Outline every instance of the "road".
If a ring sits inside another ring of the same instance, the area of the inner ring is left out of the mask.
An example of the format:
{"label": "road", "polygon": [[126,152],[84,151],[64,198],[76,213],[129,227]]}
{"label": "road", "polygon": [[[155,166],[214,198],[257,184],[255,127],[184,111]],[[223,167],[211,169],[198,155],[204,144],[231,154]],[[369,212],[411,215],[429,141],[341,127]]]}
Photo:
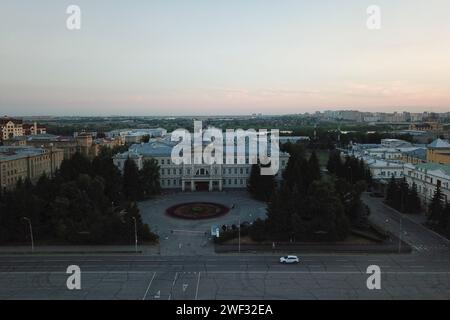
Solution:
{"label": "road", "polygon": [[402,221],[401,228],[401,233],[402,239],[410,244],[416,252],[421,252],[425,254],[448,254],[450,251],[450,241],[435,233],[427,228],[422,224],[425,220],[424,216],[420,215],[413,215],[401,214],[383,203],[383,199],[370,197],[366,192],[362,197],[363,201],[369,206],[371,212],[370,219],[380,226],[398,236],[400,235],[400,217]]}
{"label": "road", "polygon": [[[420,255],[304,255],[299,265],[279,265],[277,256],[214,256],[196,257],[192,256],[180,257],[169,256],[165,257],[132,255],[50,256],[0,256],[0,299],[201,299],[450,299],[450,286],[449,257],[432,257]],[[77,264],[81,269],[81,290],[67,290],[66,281],[69,276],[66,272],[67,266]],[[368,290],[366,284],[368,276],[365,271],[369,265],[378,265],[381,269],[381,290]]]}
{"label": "road", "polygon": [[[147,252],[143,254],[52,254],[18,255],[3,253],[0,257],[0,299],[131,299],[135,300],[184,299],[192,300],[199,299],[250,299],[254,300],[275,299],[450,299],[450,250],[449,241],[432,232],[420,224],[420,216],[402,216],[402,238],[414,247],[412,254],[302,254],[300,263],[296,265],[280,265],[277,255],[215,254],[207,247],[197,248],[200,244],[193,241],[191,233],[174,233],[165,241],[186,244],[180,247],[175,245],[173,253],[170,245],[164,245],[161,255]],[[400,214],[384,205],[380,199],[372,198],[365,194],[362,198],[371,210],[370,219],[396,234],[400,232]],[[67,277],[66,270],[69,265],[78,265],[81,270],[81,290],[69,290],[66,285]],[[381,290],[368,290],[366,283],[369,276],[366,272],[369,265],[378,265],[381,270]],[[167,228],[161,215],[160,229]],[[199,224],[199,230],[205,227]]]}

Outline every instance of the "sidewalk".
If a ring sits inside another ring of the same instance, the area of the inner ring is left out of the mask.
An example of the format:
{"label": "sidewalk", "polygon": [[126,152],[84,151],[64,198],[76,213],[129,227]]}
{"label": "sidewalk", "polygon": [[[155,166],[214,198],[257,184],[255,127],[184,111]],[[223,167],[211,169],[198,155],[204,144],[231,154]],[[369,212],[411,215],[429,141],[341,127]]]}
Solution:
{"label": "sidewalk", "polygon": [[112,245],[94,246],[89,245],[67,246],[62,245],[44,246],[35,245],[33,253],[30,246],[24,246],[0,246],[0,255],[25,254],[100,254],[128,254],[151,255],[158,255],[158,245],[146,245],[138,246],[138,251],[136,252],[134,246],[116,246]]}

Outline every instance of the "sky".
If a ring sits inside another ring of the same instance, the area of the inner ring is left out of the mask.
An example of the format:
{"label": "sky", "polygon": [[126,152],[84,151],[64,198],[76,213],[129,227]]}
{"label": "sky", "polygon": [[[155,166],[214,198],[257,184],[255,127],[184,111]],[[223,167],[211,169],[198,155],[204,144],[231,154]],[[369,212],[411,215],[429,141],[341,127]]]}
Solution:
{"label": "sky", "polygon": [[[149,0],[143,1],[83,0],[0,0],[0,115],[197,115],[286,114],[338,109],[350,109],[364,111],[450,112],[450,0],[310,0]],[[68,5],[78,5],[81,10],[81,30],[67,30]],[[381,10],[381,30],[367,29],[367,8],[377,4]]]}

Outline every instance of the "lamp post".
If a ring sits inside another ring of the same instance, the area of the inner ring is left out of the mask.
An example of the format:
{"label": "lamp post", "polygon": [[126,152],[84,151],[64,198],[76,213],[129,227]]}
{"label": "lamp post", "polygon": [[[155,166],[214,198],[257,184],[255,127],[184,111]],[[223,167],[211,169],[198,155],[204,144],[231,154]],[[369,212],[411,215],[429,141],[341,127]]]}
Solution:
{"label": "lamp post", "polygon": [[138,242],[137,235],[137,225],[136,218],[134,217],[131,218],[134,220],[134,224],[135,238],[135,250],[136,254],[138,250],[137,247]]}
{"label": "lamp post", "polygon": [[400,215],[400,219],[399,224],[400,228],[399,232],[400,232],[399,236],[399,240],[398,253],[401,253],[402,237],[402,223],[404,207],[404,191],[402,187],[401,192],[401,202]]}
{"label": "lamp post", "polygon": [[239,212],[238,227],[238,251],[240,254],[241,250],[241,219],[240,214]]}
{"label": "lamp post", "polygon": [[161,255],[161,249],[160,244],[161,238],[159,234],[159,229],[157,225],[155,228],[155,232],[158,236],[158,255]]}
{"label": "lamp post", "polygon": [[[241,220],[240,212],[239,211],[238,220],[238,253],[242,252],[241,251]],[[231,209],[234,210],[235,208],[235,204],[232,204]]]}
{"label": "lamp post", "polygon": [[34,252],[34,242],[32,226],[31,221],[28,217],[23,217],[22,219],[26,221],[27,222],[28,222],[30,234],[31,242],[31,248],[33,254]]}

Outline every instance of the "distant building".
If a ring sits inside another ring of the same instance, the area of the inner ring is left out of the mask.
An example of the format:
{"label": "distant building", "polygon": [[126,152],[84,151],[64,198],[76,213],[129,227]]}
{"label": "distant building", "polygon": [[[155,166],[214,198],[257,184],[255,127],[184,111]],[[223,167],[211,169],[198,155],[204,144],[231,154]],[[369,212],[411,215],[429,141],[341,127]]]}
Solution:
{"label": "distant building", "polygon": [[427,161],[429,162],[443,164],[450,164],[450,143],[444,140],[440,139],[436,139],[431,143],[427,145]]}
{"label": "distant building", "polygon": [[60,166],[63,159],[63,151],[55,148],[49,149],[29,147],[0,146],[0,191],[6,190],[14,188],[19,180],[30,179],[34,184],[44,173],[50,177],[53,176],[56,171]]}
{"label": "distant building", "polygon": [[167,130],[162,128],[151,128],[147,129],[143,129],[123,129],[113,130],[109,132],[105,133],[106,137],[111,138],[121,138],[123,142],[127,144],[140,143],[144,137],[148,136],[150,138],[164,137],[167,133]]}
{"label": "distant building", "polygon": [[295,143],[308,142],[310,141],[310,137],[308,136],[280,136],[279,139],[280,144],[288,143]]}
{"label": "distant building", "polygon": [[36,122],[32,124],[23,124],[23,134],[26,135],[33,135],[46,134],[47,132],[46,128],[44,125],[38,124]]}
{"label": "distant building", "polygon": [[[81,133],[75,137],[67,136],[60,136],[49,134],[31,135],[12,138],[4,142],[5,145],[14,146],[33,146],[39,148],[50,148],[54,147],[63,150],[64,158],[68,159],[77,152],[79,152],[91,159],[97,155],[102,145],[103,140],[99,139],[94,141],[91,135],[87,133]],[[112,145],[108,138],[105,142],[107,147]]]}
{"label": "distant building", "polygon": [[405,147],[409,147],[413,145],[409,142],[403,140],[397,139],[381,139],[381,146],[385,148],[394,148]]}
{"label": "distant building", "polygon": [[425,148],[418,148],[412,150],[403,152],[401,160],[404,162],[414,164],[426,163],[427,159],[427,149]]}
{"label": "distant building", "polygon": [[410,130],[421,131],[425,131],[438,132],[442,131],[443,128],[441,124],[437,122],[423,122],[421,123],[411,123],[409,127]]}
{"label": "distant building", "polygon": [[14,137],[22,136],[23,134],[23,121],[20,119],[16,119],[8,117],[4,116],[6,117],[0,118],[0,140],[4,141],[10,139]]}

